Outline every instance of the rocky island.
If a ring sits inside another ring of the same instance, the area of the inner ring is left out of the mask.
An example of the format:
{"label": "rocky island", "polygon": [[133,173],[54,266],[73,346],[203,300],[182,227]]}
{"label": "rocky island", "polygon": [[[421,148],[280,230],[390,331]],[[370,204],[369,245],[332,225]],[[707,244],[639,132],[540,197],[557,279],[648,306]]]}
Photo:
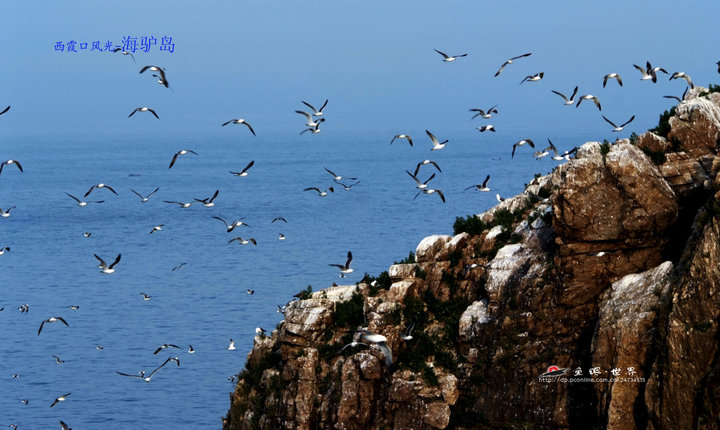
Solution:
{"label": "rocky island", "polygon": [[[258,336],[233,394],[223,429],[530,429],[716,429],[720,420],[719,314],[720,310],[720,157],[718,153],[720,122],[720,88],[711,86],[710,90],[696,87],[674,108],[662,115],[657,129],[612,143],[589,142],[577,149],[576,157],[531,182],[522,193],[481,214],[455,220],[455,236],[436,235],[423,239],[411,257],[376,277],[366,276],[362,283],[310,292],[287,306],[284,320],[270,336]],[[358,326],[386,336],[394,364],[386,367],[382,352],[373,346],[341,348],[352,342]],[[402,339],[412,324],[411,340]]]}

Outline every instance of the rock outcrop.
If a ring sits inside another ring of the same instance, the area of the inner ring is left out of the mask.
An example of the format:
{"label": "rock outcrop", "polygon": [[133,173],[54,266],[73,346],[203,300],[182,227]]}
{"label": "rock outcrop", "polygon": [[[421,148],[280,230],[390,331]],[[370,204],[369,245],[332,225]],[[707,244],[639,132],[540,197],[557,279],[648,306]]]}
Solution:
{"label": "rock outcrop", "polygon": [[[611,143],[588,142],[577,150],[576,158],[531,183],[524,192],[479,215],[455,221],[456,236],[437,235],[424,238],[415,250],[415,261],[395,265],[376,278],[368,277],[356,285],[330,287],[287,305],[284,322],[268,337],[258,337],[234,392],[224,429],[381,429],[508,428],[715,429],[720,423],[720,162],[717,143],[720,136],[720,95],[697,87],[652,132]],[[393,365],[385,365],[385,353],[376,345],[352,344],[359,326],[386,337]],[[410,325],[412,339],[403,339]]]}

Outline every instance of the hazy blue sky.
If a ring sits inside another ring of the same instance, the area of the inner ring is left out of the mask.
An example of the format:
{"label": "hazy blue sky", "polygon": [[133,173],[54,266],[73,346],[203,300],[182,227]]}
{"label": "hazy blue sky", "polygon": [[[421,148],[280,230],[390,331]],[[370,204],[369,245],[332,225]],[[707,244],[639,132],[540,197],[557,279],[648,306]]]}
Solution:
{"label": "hazy blue sky", "polygon": [[[551,89],[568,93],[578,84],[581,94],[592,93],[601,98],[604,114],[620,123],[637,113],[633,130],[643,131],[657,122],[657,115],[672,104],[660,96],[683,93],[684,81],[671,81],[663,74],[657,85],[639,81],[640,74],[631,66],[649,61],[670,71],[687,71],[699,85],[720,81],[714,63],[720,59],[716,18],[720,13],[718,0],[691,1],[535,1],[302,1],[183,1],[163,2],[131,1],[1,2],[0,7],[0,33],[4,42],[0,86],[0,106],[12,105],[12,113],[0,119],[0,136],[13,137],[26,133],[56,135],[133,132],[141,123],[146,133],[171,131],[219,133],[219,123],[240,116],[253,123],[260,139],[293,138],[303,121],[295,112],[301,99],[320,105],[328,97],[328,122],[338,131],[429,129],[474,133],[481,121],[470,122],[469,108],[500,104],[495,127],[545,131],[567,126],[609,132],[598,112],[589,106],[565,107]],[[137,65],[127,56],[95,52],[55,53],[55,42],[109,40],[118,43],[127,36],[172,36],[176,52],[169,54],[154,46],[149,53],[135,52]],[[150,76],[137,74],[146,63],[165,67],[173,92],[159,86]],[[136,106],[154,107],[162,119],[126,117]],[[492,76],[504,59],[527,52],[534,54],[508,67],[498,79]],[[626,87],[619,89],[614,81],[602,89],[603,74],[621,72]],[[433,47],[451,54],[469,53],[452,64],[443,63]],[[517,86],[524,76],[545,71],[545,80]]]}

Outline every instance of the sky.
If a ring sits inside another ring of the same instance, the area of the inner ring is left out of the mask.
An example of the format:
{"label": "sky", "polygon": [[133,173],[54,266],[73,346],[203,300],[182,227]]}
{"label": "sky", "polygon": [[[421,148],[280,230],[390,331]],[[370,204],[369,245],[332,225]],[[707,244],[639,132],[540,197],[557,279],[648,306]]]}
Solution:
{"label": "sky", "polygon": [[[0,83],[0,105],[12,105],[13,120],[0,125],[0,139],[27,136],[115,136],[137,132],[126,116],[137,106],[151,106],[162,119],[144,134],[196,133],[200,136],[219,132],[219,124],[240,116],[252,123],[261,140],[296,139],[300,118],[295,112],[301,99],[317,105],[330,98],[337,138],[350,133],[434,129],[450,136],[470,138],[481,121],[470,121],[469,108],[499,105],[496,126],[540,134],[566,127],[588,130],[590,136],[611,137],[610,128],[594,109],[565,107],[551,89],[569,94],[579,84],[580,94],[595,93],[603,104],[603,113],[619,124],[636,113],[634,128],[641,132],[657,124],[657,115],[673,104],[660,96],[682,94],[684,81],[670,81],[663,75],[657,85],[639,81],[640,75],[631,65],[648,61],[672,71],[686,71],[701,86],[717,81],[718,31],[713,19],[720,13],[720,2],[709,0],[679,3],[664,0],[627,2],[529,1],[482,2],[478,1],[342,1],[263,2],[231,1],[157,3],[133,0],[120,2],[75,1],[57,2],[29,2],[7,1],[0,3],[0,34],[5,42]],[[110,40],[119,45],[123,37],[172,37],[175,52],[162,52],[154,45],[149,52],[135,52],[136,63],[123,55],[92,52],[55,52],[56,42]],[[137,74],[141,66],[150,64],[164,67],[173,92],[161,87],[149,76]],[[626,86],[601,88],[604,73],[620,72]],[[492,75],[507,58],[528,52],[534,55],[516,62],[495,79]],[[443,63],[433,48],[451,54],[469,54],[453,63]],[[543,81],[518,85],[524,76],[544,71]]]}

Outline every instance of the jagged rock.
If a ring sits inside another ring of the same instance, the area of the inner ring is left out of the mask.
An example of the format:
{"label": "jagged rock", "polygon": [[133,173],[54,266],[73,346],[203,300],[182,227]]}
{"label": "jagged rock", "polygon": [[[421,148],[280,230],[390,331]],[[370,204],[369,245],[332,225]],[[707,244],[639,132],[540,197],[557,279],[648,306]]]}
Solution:
{"label": "jagged rock", "polygon": [[459,335],[468,339],[474,336],[479,330],[480,325],[489,322],[491,318],[487,308],[487,303],[483,300],[475,302],[464,311],[460,319],[459,326]]}
{"label": "jagged rock", "polygon": [[292,302],[287,307],[285,313],[285,321],[283,325],[283,329],[280,335],[280,340],[282,347],[283,359],[286,360],[300,348],[312,346],[318,341],[331,322],[334,310],[335,302],[328,299],[310,299]]}
{"label": "jagged rock", "polygon": [[720,94],[714,92],[706,97],[697,96],[706,89],[698,87],[689,91],[686,100],[676,106],[676,116],[671,117],[669,121],[671,129],[667,139],[671,141],[676,140],[680,142],[682,150],[696,157],[716,152],[718,138],[720,134]]}
{"label": "jagged rock", "polygon": [[413,277],[418,266],[416,263],[411,264],[397,264],[391,265],[388,271],[389,276],[391,280],[396,280]]}
{"label": "jagged rock", "polygon": [[[627,275],[615,283],[606,291],[600,304],[598,325],[592,348],[593,357],[592,366],[607,372],[611,369],[620,369],[619,378],[626,378],[635,382],[621,381],[594,384],[599,398],[599,415],[608,417],[607,429],[611,430],[639,428],[637,424],[628,418],[633,416],[636,400],[644,385],[638,381],[647,377],[646,371],[652,347],[652,328],[656,318],[661,298],[667,294],[670,284],[673,264],[669,261],[643,273]],[[613,377],[612,373],[606,373],[601,376]]]}
{"label": "jagged rock", "polygon": [[418,245],[415,252],[416,262],[420,263],[429,261],[433,261],[433,259],[446,243],[450,241],[452,237],[448,235],[432,235],[423,239]]}
{"label": "jagged rock", "polygon": [[670,144],[667,140],[660,136],[652,132],[646,132],[638,137],[637,146],[641,149],[646,149],[653,152],[660,152],[665,153],[670,148]]}

